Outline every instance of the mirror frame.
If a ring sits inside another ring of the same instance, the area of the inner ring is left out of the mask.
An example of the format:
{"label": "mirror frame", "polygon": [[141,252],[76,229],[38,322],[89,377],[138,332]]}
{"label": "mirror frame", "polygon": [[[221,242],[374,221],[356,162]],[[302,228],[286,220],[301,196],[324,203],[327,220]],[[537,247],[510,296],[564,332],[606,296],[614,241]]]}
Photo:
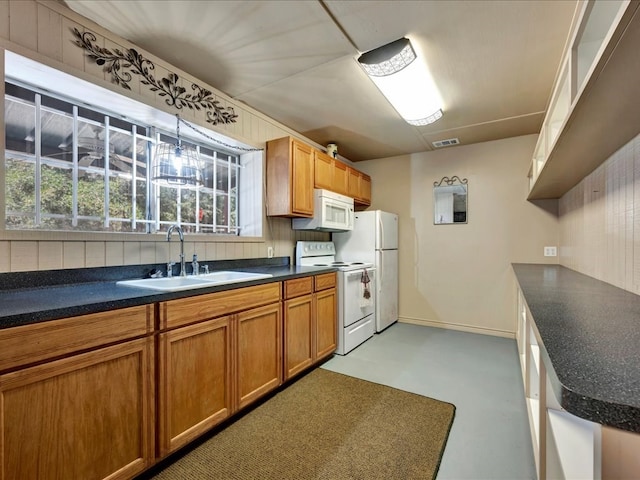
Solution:
{"label": "mirror frame", "polygon": [[[434,198],[433,213],[433,221],[434,225],[449,225],[468,224],[468,212],[469,208],[468,197],[469,190],[467,178],[460,179],[457,175],[450,177],[444,176],[439,182],[434,180],[433,185]],[[466,194],[465,203],[465,222],[452,222],[442,223],[436,221],[436,210],[437,200],[436,196],[438,187],[449,186],[454,186],[458,184],[465,187]]]}

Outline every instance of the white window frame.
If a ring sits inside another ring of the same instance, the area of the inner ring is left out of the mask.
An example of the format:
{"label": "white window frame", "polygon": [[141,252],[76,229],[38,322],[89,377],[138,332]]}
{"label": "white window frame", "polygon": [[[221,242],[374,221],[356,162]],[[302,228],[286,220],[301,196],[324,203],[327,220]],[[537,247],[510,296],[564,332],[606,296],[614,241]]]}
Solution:
{"label": "white window frame", "polygon": [[[67,101],[75,103],[80,101],[68,97],[71,90],[83,98],[97,99],[92,109],[104,110],[100,103],[108,100],[110,106],[116,106],[121,111],[127,111],[129,115],[124,119],[132,123],[156,125],[159,131],[163,130],[172,136],[170,125],[175,124],[175,117],[154,108],[53,69],[5,50],[5,80],[15,80],[25,85],[20,76],[26,76],[47,86],[47,95],[63,97]],[[237,223],[237,233],[228,228],[223,234],[205,234],[219,236],[232,235],[236,237],[262,237],[263,209],[263,152],[242,152],[241,148],[252,148],[253,146],[245,144],[211,131],[197,127],[208,137],[218,138],[226,145],[237,145],[238,151],[229,151],[239,159],[237,168]],[[55,230],[64,234],[80,233],[85,235],[93,233],[99,235],[140,235],[135,230],[137,221],[136,210],[132,205],[131,232],[95,232],[67,230]],[[1,213],[0,238],[5,237],[7,232],[42,232],[42,229],[14,230],[5,230],[4,185],[0,185],[0,199]],[[208,149],[219,150],[218,145],[195,133],[199,138],[191,138],[181,135],[185,139],[206,145]],[[133,186],[132,201],[135,201],[135,168],[133,168],[132,178]],[[108,198],[108,182],[105,182],[105,197]],[[43,86],[30,84],[36,89],[44,90]],[[33,69],[37,69],[39,74],[33,77]],[[196,233],[201,232],[200,226],[196,224]],[[105,216],[105,224],[109,223],[109,218]],[[152,227],[151,234],[159,230]],[[108,169],[104,177],[108,179]],[[55,95],[49,92],[55,89]],[[110,114],[116,118],[118,114]]]}

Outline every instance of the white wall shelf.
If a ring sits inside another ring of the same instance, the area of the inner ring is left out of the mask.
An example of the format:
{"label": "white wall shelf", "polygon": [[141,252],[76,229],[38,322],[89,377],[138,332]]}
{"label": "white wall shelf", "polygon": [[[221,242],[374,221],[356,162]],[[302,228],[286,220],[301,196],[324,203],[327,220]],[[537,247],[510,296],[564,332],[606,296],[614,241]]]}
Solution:
{"label": "white wall shelf", "polygon": [[580,12],[562,64],[532,163],[529,200],[560,197],[640,132],[640,116],[637,112],[640,101],[640,91],[637,87],[637,80],[640,76],[640,57],[637,52],[640,44],[640,2],[627,0],[593,0],[580,3]]}
{"label": "white wall shelf", "polygon": [[598,425],[565,412],[549,409],[546,411],[548,426],[548,437],[546,453],[547,469],[547,478],[554,478],[579,479],[586,480],[599,478],[601,469],[599,452],[600,448],[600,429]]}

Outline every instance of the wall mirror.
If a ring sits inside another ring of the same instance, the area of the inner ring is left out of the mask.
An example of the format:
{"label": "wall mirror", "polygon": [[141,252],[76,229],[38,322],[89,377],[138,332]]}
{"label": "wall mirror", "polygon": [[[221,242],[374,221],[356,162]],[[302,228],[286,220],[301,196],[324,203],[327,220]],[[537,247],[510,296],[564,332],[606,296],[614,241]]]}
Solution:
{"label": "wall mirror", "polygon": [[439,181],[434,181],[434,224],[438,225],[445,224],[466,224],[468,216],[468,179],[460,179],[457,175],[450,178],[445,176]]}

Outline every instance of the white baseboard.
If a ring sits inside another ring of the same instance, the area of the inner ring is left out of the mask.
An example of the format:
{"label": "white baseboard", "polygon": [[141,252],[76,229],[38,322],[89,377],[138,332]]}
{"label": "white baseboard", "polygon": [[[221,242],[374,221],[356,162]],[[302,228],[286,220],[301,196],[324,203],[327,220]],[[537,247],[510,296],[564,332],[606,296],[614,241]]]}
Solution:
{"label": "white baseboard", "polygon": [[495,336],[514,339],[516,338],[515,333],[510,331],[460,324],[456,324],[443,322],[411,317],[399,317],[398,322],[440,328],[479,334]]}

